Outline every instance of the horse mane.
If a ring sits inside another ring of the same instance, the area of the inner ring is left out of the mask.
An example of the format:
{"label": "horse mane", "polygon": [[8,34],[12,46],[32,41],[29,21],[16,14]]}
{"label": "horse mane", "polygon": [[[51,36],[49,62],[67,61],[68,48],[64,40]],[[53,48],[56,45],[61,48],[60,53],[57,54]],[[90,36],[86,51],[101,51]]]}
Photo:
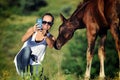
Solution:
{"label": "horse mane", "polygon": [[77,15],[80,11],[85,9],[86,5],[88,4],[90,0],[83,0],[85,1],[81,2],[80,3],[77,7],[77,8],[71,16],[72,17]]}

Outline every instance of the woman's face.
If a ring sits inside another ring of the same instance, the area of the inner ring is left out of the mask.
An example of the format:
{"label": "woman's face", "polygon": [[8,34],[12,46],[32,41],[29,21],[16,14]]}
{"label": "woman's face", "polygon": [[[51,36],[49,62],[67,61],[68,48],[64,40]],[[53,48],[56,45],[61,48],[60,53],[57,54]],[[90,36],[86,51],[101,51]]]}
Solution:
{"label": "woman's face", "polygon": [[42,26],[43,30],[49,30],[52,25],[52,17],[48,15],[46,15],[43,17]]}

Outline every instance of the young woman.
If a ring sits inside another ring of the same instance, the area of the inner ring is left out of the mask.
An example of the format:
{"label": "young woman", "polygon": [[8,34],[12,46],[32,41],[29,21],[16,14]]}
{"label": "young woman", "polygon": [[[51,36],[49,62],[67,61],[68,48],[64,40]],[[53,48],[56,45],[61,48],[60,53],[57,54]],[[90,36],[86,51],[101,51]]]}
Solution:
{"label": "young woman", "polygon": [[55,39],[52,35],[53,34],[50,34],[49,30],[52,26],[54,22],[54,18],[52,14],[51,13],[47,13],[43,15],[42,18],[42,28],[38,27],[38,24],[35,24],[32,28],[31,26],[23,36],[22,38],[22,42],[24,42],[24,44],[22,48],[18,54],[16,56],[14,61],[15,63],[16,69],[19,75],[20,74],[21,74],[22,71],[23,73],[26,72],[28,66],[29,64],[31,67],[31,74],[33,73],[33,69],[32,66],[31,65],[37,65],[41,64],[41,61],[43,61],[47,45],[48,46],[51,48],[52,48],[54,43]]}

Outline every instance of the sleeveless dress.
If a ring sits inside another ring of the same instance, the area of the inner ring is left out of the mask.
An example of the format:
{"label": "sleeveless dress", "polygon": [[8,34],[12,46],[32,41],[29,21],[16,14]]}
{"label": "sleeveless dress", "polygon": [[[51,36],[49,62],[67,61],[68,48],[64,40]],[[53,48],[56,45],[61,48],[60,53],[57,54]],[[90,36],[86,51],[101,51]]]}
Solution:
{"label": "sleeveless dress", "polygon": [[[42,60],[43,61],[46,49],[47,45],[46,40],[44,39],[40,42],[36,42],[35,39],[37,32],[32,36],[33,37],[29,39],[27,44],[30,46],[32,53],[31,54],[35,56],[36,56],[37,60],[38,61],[32,61],[34,60],[30,59],[30,65],[34,65],[41,64]],[[47,33],[48,38],[50,35],[50,33]]]}

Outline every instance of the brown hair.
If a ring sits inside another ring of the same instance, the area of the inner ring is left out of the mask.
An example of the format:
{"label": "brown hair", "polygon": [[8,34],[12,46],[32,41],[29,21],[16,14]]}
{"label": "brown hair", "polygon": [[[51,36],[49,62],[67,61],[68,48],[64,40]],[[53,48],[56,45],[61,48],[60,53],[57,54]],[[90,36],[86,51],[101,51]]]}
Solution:
{"label": "brown hair", "polygon": [[42,17],[43,20],[43,17],[47,15],[52,17],[52,25],[54,22],[54,16],[50,13],[45,13]]}

